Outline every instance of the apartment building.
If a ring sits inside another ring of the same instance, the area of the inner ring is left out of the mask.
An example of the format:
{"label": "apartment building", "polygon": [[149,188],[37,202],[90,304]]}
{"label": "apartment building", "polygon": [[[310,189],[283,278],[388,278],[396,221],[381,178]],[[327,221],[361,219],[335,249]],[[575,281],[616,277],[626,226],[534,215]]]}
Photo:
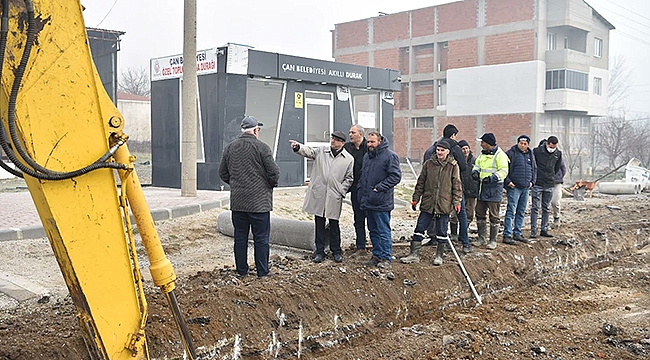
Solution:
{"label": "apartment building", "polygon": [[466,0],[338,24],[332,32],[333,54],[336,61],[400,70],[402,91],[395,94],[394,149],[402,157],[420,158],[427,147],[440,136],[446,123],[454,123],[459,129],[461,138],[471,141],[485,132],[494,132],[498,142],[505,148],[515,143],[517,136],[524,133],[532,136],[533,144],[550,135],[557,135],[569,161],[577,167],[580,157],[588,158],[592,117],[606,116],[607,111],[609,32],[615,28],[584,0]]}

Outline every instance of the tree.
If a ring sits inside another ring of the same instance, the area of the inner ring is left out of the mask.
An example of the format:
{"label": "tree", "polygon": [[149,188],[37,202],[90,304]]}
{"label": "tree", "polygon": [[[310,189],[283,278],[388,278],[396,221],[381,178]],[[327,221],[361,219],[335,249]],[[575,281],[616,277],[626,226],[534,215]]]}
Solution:
{"label": "tree", "polygon": [[121,72],[118,87],[119,90],[133,95],[150,96],[150,91],[149,70],[143,66],[139,68],[127,68],[127,70]]}
{"label": "tree", "polygon": [[632,75],[631,71],[628,68],[623,57],[619,56],[612,56],[609,61],[610,64],[609,69],[610,77],[608,87],[608,113],[611,115],[617,112],[623,111],[624,107],[624,100],[628,97],[630,88],[630,79]]}

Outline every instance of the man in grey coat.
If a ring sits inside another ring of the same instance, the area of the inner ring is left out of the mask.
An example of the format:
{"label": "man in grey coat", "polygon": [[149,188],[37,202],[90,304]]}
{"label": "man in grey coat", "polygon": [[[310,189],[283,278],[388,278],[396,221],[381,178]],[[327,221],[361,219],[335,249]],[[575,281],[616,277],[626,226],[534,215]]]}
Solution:
{"label": "man in grey coat", "polygon": [[314,161],[310,180],[303,206],[303,211],[313,215],[315,220],[315,241],[316,249],[314,253],[313,262],[320,263],[325,259],[325,223],[327,218],[329,222],[330,237],[329,242],[334,261],[338,263],[342,262],[342,256],[339,221],[342,205],[342,201],[353,181],[354,157],[343,148],[347,137],[342,131],[336,131],[331,136],[330,147],[324,146],[317,148],[310,147],[293,140],[289,140],[293,151],[302,156]]}
{"label": "man in grey coat", "polygon": [[225,147],[221,161],[219,171],[220,178],[226,183],[230,185],[230,204],[234,229],[234,252],[237,273],[241,276],[246,276],[249,270],[247,256],[249,231],[253,230],[254,252],[257,276],[262,277],[269,275],[268,261],[269,256],[270,213],[272,209],[273,195],[273,188],[278,185],[279,175],[279,169],[273,158],[272,152],[269,146],[258,139],[261,124],[253,116],[246,116],[241,123],[241,135]]}

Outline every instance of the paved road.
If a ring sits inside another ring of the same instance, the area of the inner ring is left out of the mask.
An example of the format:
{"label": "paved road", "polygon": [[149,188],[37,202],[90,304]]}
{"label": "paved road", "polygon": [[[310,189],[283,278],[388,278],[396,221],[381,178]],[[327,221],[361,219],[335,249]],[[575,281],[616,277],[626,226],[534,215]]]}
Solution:
{"label": "paved road", "polygon": [[[152,187],[143,187],[144,194],[155,221],[166,220],[224,206],[229,203],[229,192],[221,191],[209,191],[199,190],[196,197],[184,197],[180,195],[180,189],[176,189]],[[29,192],[24,191],[20,192],[0,192],[0,241],[44,237],[45,235],[35,207]]]}

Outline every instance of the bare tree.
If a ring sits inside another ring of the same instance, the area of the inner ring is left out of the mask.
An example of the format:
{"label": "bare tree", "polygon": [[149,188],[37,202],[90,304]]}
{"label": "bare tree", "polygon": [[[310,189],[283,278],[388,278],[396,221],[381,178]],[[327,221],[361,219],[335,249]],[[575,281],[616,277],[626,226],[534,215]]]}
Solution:
{"label": "bare tree", "polygon": [[120,73],[120,80],[118,84],[119,90],[133,95],[150,96],[150,91],[149,70],[143,66],[139,68],[128,68]]}
{"label": "bare tree", "polygon": [[594,125],[594,140],[596,153],[603,156],[607,162],[609,170],[615,168],[623,162],[629,161],[625,157],[630,151],[630,147],[639,146],[633,142],[636,130],[632,121],[627,120],[624,112],[621,117],[608,116],[605,121]]}
{"label": "bare tree", "polygon": [[609,60],[609,68],[610,76],[608,88],[608,111],[610,115],[615,112],[619,112],[623,110],[623,102],[628,97],[630,88],[630,81],[632,74],[627,66],[623,57],[619,56],[612,56]]}
{"label": "bare tree", "polygon": [[[582,161],[586,161],[589,150],[589,138],[578,134],[568,136],[568,140],[563,147],[563,156],[568,173],[570,178],[573,178],[573,172],[577,169],[582,170]],[[579,174],[581,177],[583,174]]]}
{"label": "bare tree", "polygon": [[648,139],[650,136],[650,118],[638,118],[631,120],[633,127],[633,137],[627,141],[628,145],[624,154],[627,159],[636,158],[642,161],[644,167],[650,167],[650,147],[646,146]]}

